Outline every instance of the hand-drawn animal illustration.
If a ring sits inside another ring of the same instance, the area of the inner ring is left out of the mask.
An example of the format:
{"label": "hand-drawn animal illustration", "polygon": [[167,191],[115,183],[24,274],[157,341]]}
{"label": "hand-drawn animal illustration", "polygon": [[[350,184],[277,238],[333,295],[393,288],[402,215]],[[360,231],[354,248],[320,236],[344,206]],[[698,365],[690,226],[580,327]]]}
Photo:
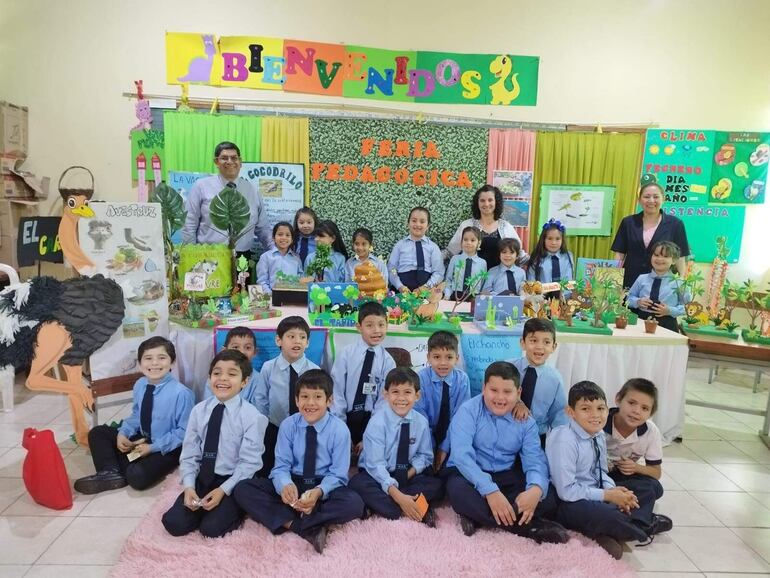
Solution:
{"label": "hand-drawn animal illustration", "polygon": [[209,275],[213,274],[216,270],[218,265],[218,261],[203,260],[196,263],[191,270],[191,272],[200,273],[204,274]]}
{"label": "hand-drawn animal illustration", "polygon": [[213,35],[201,35],[204,49],[205,57],[196,57],[189,61],[188,70],[186,75],[177,79],[180,82],[208,82],[210,78],[213,65],[214,57],[216,53],[216,48]]}
{"label": "hand-drawn animal illustration", "polygon": [[512,70],[512,61],[509,55],[499,55],[490,63],[489,70],[499,79],[489,87],[492,94],[492,99],[491,104],[497,104],[508,105],[520,95],[520,86],[517,79],[518,73],[511,74],[512,90],[508,90],[505,85],[507,79]]}
{"label": "hand-drawn animal illustration", "polygon": [[93,220],[88,223],[89,226],[88,235],[94,242],[94,251],[103,251],[105,242],[113,236],[111,223],[107,221]]}

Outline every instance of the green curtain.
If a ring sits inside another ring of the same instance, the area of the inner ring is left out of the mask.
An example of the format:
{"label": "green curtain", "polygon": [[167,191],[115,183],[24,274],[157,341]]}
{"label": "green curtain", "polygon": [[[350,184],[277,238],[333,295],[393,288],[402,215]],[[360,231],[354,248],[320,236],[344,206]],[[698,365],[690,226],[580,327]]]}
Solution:
{"label": "green curtain", "polygon": [[[611,232],[609,237],[591,236],[570,237],[567,230],[568,246],[575,258],[611,258],[610,248],[620,221],[635,210],[640,177],[644,135],[639,133],[608,133],[538,132],[537,137],[531,215],[536,216],[539,211],[539,193],[541,184],[603,185],[614,185],[616,189]],[[534,249],[540,233],[538,226],[532,226],[530,234],[530,247]],[[533,224],[538,221],[533,216]]]}
{"label": "green curtain", "polygon": [[216,145],[223,141],[232,141],[239,147],[243,161],[252,162],[261,162],[261,146],[262,118],[255,116],[228,115],[197,113],[181,113],[168,111],[164,115],[165,148],[166,154],[165,158],[168,170],[181,171],[215,173],[216,169],[213,159]]}

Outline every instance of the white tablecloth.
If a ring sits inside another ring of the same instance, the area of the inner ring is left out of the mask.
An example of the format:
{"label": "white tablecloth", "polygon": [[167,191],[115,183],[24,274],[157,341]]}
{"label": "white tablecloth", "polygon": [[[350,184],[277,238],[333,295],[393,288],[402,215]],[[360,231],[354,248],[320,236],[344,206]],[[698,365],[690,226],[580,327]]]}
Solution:
{"label": "white tablecloth", "polygon": [[[556,350],[549,360],[561,373],[567,387],[581,380],[591,380],[600,385],[606,392],[610,406],[614,405],[614,397],[624,382],[633,377],[643,377],[651,380],[659,389],[658,411],[653,418],[667,442],[681,436],[684,420],[685,381],[688,353],[687,338],[660,327],[654,335],[645,334],[643,323],[621,330],[613,329],[613,336],[571,333],[558,333]],[[209,330],[193,329],[173,324],[170,338],[177,348],[177,363],[180,380],[192,388],[200,400],[206,382],[209,364],[214,354],[213,332]],[[401,347],[410,351],[414,366],[421,366],[425,361],[427,336],[417,333],[409,334],[405,329],[390,327],[392,335],[386,338],[385,345]],[[349,332],[333,330],[336,347],[343,346],[357,337]],[[281,318],[269,318],[243,324],[250,327],[275,328]],[[283,316],[294,315],[307,316],[307,309],[297,307],[283,307]],[[329,339],[323,365],[329,367],[333,358]],[[463,327],[465,333],[478,334],[480,330],[467,322]],[[519,337],[509,337],[517,341]]]}

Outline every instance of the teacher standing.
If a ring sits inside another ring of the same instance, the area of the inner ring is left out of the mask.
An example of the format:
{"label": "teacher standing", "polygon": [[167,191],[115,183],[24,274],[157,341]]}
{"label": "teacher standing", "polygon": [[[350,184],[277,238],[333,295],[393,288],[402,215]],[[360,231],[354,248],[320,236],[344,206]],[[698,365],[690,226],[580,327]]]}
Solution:
{"label": "teacher standing", "polygon": [[267,213],[260,195],[250,182],[239,176],[242,164],[239,148],[234,143],[226,141],[215,146],[214,162],[218,170],[217,175],[200,179],[195,183],[188,194],[187,205],[187,218],[182,230],[182,238],[184,243],[228,244],[228,233],[215,227],[210,220],[210,204],[213,198],[227,187],[238,190],[246,199],[250,210],[250,217],[247,227],[248,232],[237,240],[235,247],[237,253],[250,257],[255,247],[255,237],[260,240],[265,251],[272,245],[272,233],[267,218]]}
{"label": "teacher standing", "polygon": [[[478,228],[482,234],[481,245],[477,255],[486,261],[488,270],[500,263],[498,244],[499,240],[510,238],[516,239],[521,245],[521,241],[513,225],[501,218],[504,206],[502,193],[497,187],[490,185],[485,185],[476,191],[472,199],[471,206],[473,218],[462,221],[448,245],[446,252],[449,257],[457,254],[461,251],[462,231],[467,227],[472,226]],[[516,264],[526,263],[530,256],[522,249]]]}
{"label": "teacher standing", "polygon": [[671,241],[679,247],[681,256],[676,263],[677,272],[683,276],[686,272],[686,258],[690,253],[684,223],[676,217],[663,213],[661,209],[664,198],[663,190],[653,175],[644,175],[639,193],[639,201],[643,210],[637,214],[626,216],[621,222],[610,250],[615,251],[615,257],[624,265],[624,287],[630,288],[639,275],[649,273],[651,269],[651,248],[659,241]]}

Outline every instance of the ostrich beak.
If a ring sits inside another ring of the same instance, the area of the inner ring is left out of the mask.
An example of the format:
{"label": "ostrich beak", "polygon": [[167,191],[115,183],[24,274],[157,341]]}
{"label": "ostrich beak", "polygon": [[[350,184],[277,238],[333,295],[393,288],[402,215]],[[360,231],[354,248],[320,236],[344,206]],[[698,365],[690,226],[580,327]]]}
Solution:
{"label": "ostrich beak", "polygon": [[72,213],[81,217],[88,218],[94,217],[95,215],[94,211],[87,205],[83,205],[72,209]]}

